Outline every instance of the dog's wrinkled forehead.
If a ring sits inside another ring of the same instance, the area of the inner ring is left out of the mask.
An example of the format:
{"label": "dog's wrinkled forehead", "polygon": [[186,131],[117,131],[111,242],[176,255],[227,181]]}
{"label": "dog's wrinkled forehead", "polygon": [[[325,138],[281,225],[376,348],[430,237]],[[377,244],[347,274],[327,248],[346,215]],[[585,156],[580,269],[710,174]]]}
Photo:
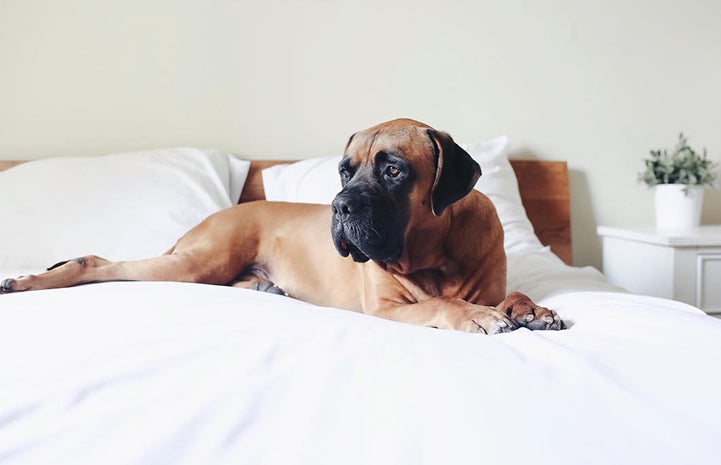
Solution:
{"label": "dog's wrinkled forehead", "polygon": [[426,158],[433,163],[433,146],[425,131],[431,127],[417,121],[406,119],[400,119],[383,123],[352,135],[347,144],[345,151],[345,157],[349,157],[353,165],[364,165],[373,163],[378,153],[384,152],[393,154],[407,159],[412,158],[419,161]]}

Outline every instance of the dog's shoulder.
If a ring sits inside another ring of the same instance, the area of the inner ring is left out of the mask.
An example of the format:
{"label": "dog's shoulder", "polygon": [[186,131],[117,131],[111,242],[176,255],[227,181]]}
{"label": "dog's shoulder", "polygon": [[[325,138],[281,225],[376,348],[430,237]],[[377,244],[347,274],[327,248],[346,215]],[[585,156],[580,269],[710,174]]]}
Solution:
{"label": "dog's shoulder", "polygon": [[458,228],[473,227],[479,222],[489,227],[500,227],[500,223],[495,206],[489,197],[479,191],[474,189],[462,199],[452,205],[452,211],[454,227]]}
{"label": "dog's shoulder", "polygon": [[499,260],[504,254],[503,249],[504,235],[503,228],[495,207],[490,198],[478,191],[474,190],[459,201],[452,205],[452,218],[448,238],[447,250],[452,255],[464,262],[470,263],[488,260],[489,255]]}

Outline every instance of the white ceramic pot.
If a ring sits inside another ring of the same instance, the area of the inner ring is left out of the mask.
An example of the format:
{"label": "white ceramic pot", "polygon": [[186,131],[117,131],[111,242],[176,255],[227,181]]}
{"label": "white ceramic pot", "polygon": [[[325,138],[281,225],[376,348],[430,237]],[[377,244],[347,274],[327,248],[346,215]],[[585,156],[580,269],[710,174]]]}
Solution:
{"label": "white ceramic pot", "polygon": [[681,184],[659,184],[654,187],[655,218],[657,228],[663,230],[688,230],[699,226],[701,215],[704,189],[701,187],[689,187],[687,195],[684,191],[685,186]]}

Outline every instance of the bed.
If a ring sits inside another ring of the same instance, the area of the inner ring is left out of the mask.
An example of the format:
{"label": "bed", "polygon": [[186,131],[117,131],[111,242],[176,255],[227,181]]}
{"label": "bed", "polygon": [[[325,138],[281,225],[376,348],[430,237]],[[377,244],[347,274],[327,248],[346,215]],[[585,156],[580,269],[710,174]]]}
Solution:
{"label": "bed", "polygon": [[[77,464],[471,464],[481,463],[546,464],[610,463],[709,464],[721,461],[715,440],[721,436],[721,322],[683,303],[632,294],[610,285],[596,269],[572,267],[568,182],[565,162],[508,161],[506,137],[466,146],[485,171],[477,187],[493,199],[504,226],[509,264],[508,289],[524,291],[543,305],[556,309],[570,327],[562,331],[518,331],[488,337],[398,323],[333,308],[323,308],[285,297],[229,287],[167,282],[113,282],[0,296],[0,464],[72,463]],[[333,156],[293,162],[246,162],[219,151],[183,148],[102,157],[50,159],[30,163],[0,162],[0,268],[0,278],[37,271],[59,259],[95,252],[110,258],[140,258],[165,251],[182,232],[213,211],[230,206],[237,200],[326,201],[335,189]]]}

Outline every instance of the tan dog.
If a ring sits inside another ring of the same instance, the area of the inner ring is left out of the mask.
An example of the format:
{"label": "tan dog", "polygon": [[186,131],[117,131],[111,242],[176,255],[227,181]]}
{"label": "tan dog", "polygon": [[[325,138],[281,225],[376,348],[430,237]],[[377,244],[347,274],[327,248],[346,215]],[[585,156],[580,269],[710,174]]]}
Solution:
{"label": "tan dog", "polygon": [[289,295],[315,304],[345,308],[393,320],[441,328],[493,334],[524,326],[533,329],[562,329],[563,323],[554,311],[535,305],[528,297],[516,292],[506,298],[506,259],[503,247],[503,231],[491,201],[473,188],[481,172],[479,165],[446,134],[416,121],[402,119],[384,123],[352,135],[338,169],[344,187],[330,206],[266,202],[244,203],[214,214],[181,238],[164,256],[131,262],[111,262],[93,255],[56,264],[45,273],[2,281],[0,293],[71,286],[84,283],[115,280],[155,280],[226,284]]}

